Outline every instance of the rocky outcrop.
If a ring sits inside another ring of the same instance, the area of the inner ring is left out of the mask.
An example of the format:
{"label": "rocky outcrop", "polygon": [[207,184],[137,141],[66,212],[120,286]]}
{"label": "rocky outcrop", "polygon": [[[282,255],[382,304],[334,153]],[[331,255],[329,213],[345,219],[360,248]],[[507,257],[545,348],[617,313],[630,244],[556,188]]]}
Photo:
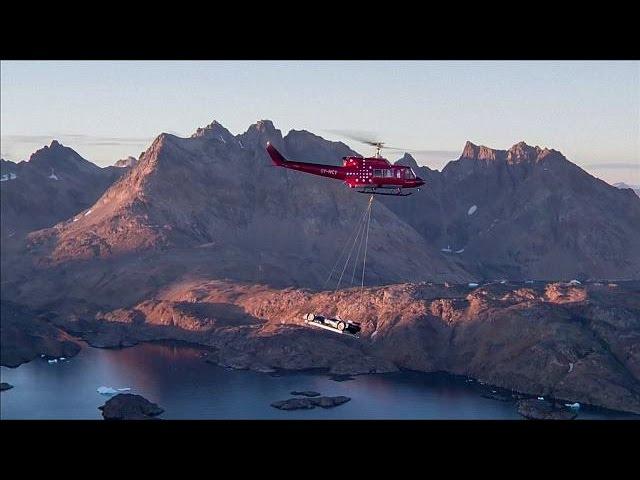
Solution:
{"label": "rocky outcrop", "polygon": [[550,402],[544,400],[534,399],[520,400],[517,406],[519,414],[528,419],[539,420],[571,420],[577,417],[577,413],[568,409],[556,406]]}
{"label": "rocky outcrop", "polygon": [[118,394],[111,398],[102,406],[98,407],[102,412],[102,415],[105,420],[146,420],[153,419],[165,411],[157,405],[149,401],[140,395],[130,394]]}
{"label": "rocky outcrop", "polygon": [[[127,308],[98,313],[92,318],[56,319],[57,326],[95,343],[96,336],[113,343],[100,345],[118,347],[142,341],[172,339],[198,343],[212,348],[205,361],[232,368],[260,371],[317,369],[338,376],[388,372],[406,369],[428,372],[442,371],[474,378],[493,386],[497,393],[507,395],[502,389],[640,414],[640,282],[610,284],[504,284],[497,282],[470,289],[467,285],[407,284],[332,292],[317,292],[215,281],[186,281],[164,290],[160,298]],[[305,324],[301,317],[310,311],[363,322],[359,338],[335,334]]]}
{"label": "rocky outcrop", "polygon": [[59,328],[51,324],[45,316],[26,307],[5,301],[0,304],[0,313],[2,320],[0,324],[0,365],[10,367],[17,367],[21,364],[32,360],[40,356],[55,358],[65,357],[69,358],[75,356],[81,349],[79,342],[74,338]]}
{"label": "rocky outcrop", "polygon": [[119,160],[115,162],[114,166],[120,168],[131,168],[136,166],[139,160],[132,156],[127,157]]}
{"label": "rocky outcrop", "polygon": [[312,409],[316,407],[327,408],[332,408],[343,404],[351,400],[349,397],[343,396],[330,397],[324,396],[312,398],[293,398],[272,403],[271,406],[278,409],[285,410]]}
{"label": "rocky outcrop", "polygon": [[293,391],[289,394],[296,396],[315,397],[322,395],[318,392],[312,391]]}

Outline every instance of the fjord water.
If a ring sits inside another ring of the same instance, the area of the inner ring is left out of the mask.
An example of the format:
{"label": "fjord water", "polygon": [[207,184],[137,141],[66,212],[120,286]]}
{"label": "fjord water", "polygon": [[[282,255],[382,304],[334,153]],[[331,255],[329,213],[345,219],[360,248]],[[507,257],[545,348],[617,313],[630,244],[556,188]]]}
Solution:
{"label": "fjord water", "polygon": [[[514,404],[482,398],[476,389],[463,381],[446,376],[410,372],[359,376],[347,381],[334,381],[327,375],[305,372],[277,375],[225,369],[205,362],[201,348],[180,344],[152,343],[124,349],[112,350],[85,347],[75,358],[51,364],[40,358],[14,369],[1,367],[1,379],[15,387],[1,393],[1,419],[101,419],[99,408],[109,397],[97,393],[97,387],[131,388],[131,393],[139,394],[164,408],[163,419],[520,419]],[[351,397],[351,401],[335,408],[291,411],[281,411],[270,406],[272,402],[289,398],[292,390],[314,390],[329,396],[342,395]],[[578,418],[639,418],[632,415],[604,413],[582,410]]]}

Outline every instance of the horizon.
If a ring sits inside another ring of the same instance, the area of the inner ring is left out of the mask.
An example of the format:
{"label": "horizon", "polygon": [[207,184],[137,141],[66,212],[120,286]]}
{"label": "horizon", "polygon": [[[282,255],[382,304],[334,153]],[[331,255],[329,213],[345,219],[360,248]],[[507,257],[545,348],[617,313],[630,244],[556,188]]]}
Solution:
{"label": "horizon", "polygon": [[[366,132],[395,146],[423,152],[410,154],[421,164],[440,171],[447,162],[458,158],[466,141],[504,151],[519,142],[555,149],[594,176],[611,183],[640,184],[640,61],[584,62],[502,61],[497,62],[387,61],[272,62],[268,61],[147,62],[126,61],[62,62],[54,61],[2,62],[1,82],[2,159],[18,162],[29,158],[30,154],[55,140],[77,151],[81,156],[104,168],[127,156],[138,157],[162,131],[185,138],[215,119],[236,136],[260,119],[269,119],[285,134],[291,130],[305,130],[332,141],[341,141],[367,157],[370,148],[330,131],[337,129]],[[402,152],[384,154],[393,162],[402,156]]]}

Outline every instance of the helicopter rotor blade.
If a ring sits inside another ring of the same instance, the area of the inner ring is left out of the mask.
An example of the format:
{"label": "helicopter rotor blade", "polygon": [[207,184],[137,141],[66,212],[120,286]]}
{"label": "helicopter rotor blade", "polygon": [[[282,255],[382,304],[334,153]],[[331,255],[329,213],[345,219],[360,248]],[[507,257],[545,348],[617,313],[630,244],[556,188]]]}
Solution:
{"label": "helicopter rotor blade", "polygon": [[387,145],[383,141],[377,140],[378,136],[371,132],[366,131],[333,129],[331,130],[325,130],[326,132],[338,135],[361,143],[380,148],[382,150],[396,151],[409,153],[422,154],[434,153],[432,150],[422,149],[415,149],[391,146]]}
{"label": "helicopter rotor blade", "polygon": [[376,138],[377,136],[371,132],[362,131],[354,130],[338,130],[334,129],[332,130],[326,130],[326,132],[342,136],[343,137],[373,146],[384,145],[384,142],[382,142]]}

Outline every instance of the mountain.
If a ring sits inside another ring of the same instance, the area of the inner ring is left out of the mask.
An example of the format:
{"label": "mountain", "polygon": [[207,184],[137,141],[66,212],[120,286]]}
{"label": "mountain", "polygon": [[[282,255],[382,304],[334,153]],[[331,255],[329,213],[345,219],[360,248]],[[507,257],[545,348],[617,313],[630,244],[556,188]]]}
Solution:
{"label": "mountain", "polygon": [[623,182],[619,182],[612,185],[615,187],[621,189],[632,189],[640,198],[640,185],[634,185],[632,186],[627,184]]}
{"label": "mountain", "polygon": [[16,163],[4,160],[0,161],[1,235],[3,240],[18,238],[30,231],[52,226],[58,222],[66,219],[93,204],[112,182],[119,177],[122,171],[113,167],[101,168],[83,158],[73,150],[53,140],[50,144],[32,154],[29,160]]}
{"label": "mountain", "polygon": [[620,190],[592,176],[568,160],[557,150],[530,146],[521,142],[506,150],[497,150],[467,142],[460,157],[448,163],[440,173],[418,165],[407,155],[400,162],[410,164],[427,182],[421,191],[401,202],[386,198],[381,201],[402,219],[411,225],[445,256],[455,257],[461,266],[478,276],[487,278],[536,279],[607,278],[621,279],[638,278],[640,268],[640,199],[630,191]]}
{"label": "mountain", "polygon": [[138,159],[132,156],[128,156],[128,157],[119,160],[113,165],[116,167],[122,168],[133,167],[138,163]]}
{"label": "mountain", "polygon": [[[351,236],[368,203],[368,197],[349,190],[339,182],[273,167],[265,150],[267,140],[291,158],[330,162],[354,152],[341,143],[327,141],[306,131],[293,131],[284,136],[266,119],[250,126],[246,132],[235,136],[217,122],[199,129],[188,139],[164,133],[157,137],[136,165],[111,186],[92,206],[53,227],[29,235],[30,258],[42,269],[28,286],[22,285],[22,293],[28,298],[37,293],[39,303],[70,295],[110,304],[139,300],[185,275],[292,286],[335,288],[335,281],[324,283],[345,245],[350,248]],[[365,285],[427,279],[438,281],[464,281],[470,278],[467,273],[433,248],[410,226],[395,215],[381,203],[375,201],[371,218]],[[360,281],[360,270],[353,270],[353,260],[344,273],[343,286]],[[51,290],[51,283],[58,285],[50,297],[37,289]],[[86,292],[86,286],[95,284],[96,288]]]}

